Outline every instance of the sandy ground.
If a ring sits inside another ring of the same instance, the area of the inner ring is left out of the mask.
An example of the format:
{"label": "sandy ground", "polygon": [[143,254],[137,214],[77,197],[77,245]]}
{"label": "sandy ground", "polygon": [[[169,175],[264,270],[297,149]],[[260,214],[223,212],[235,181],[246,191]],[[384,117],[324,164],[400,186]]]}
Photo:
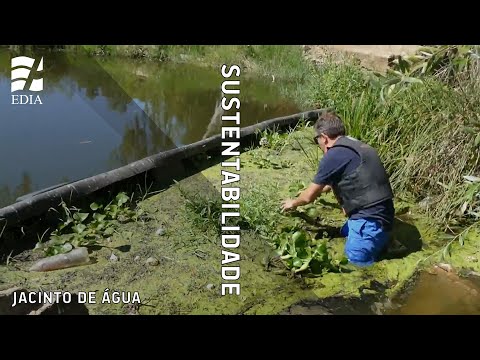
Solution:
{"label": "sandy ground", "polygon": [[339,52],[352,55],[359,59],[362,65],[367,68],[379,71],[384,71],[388,65],[388,57],[395,55],[407,55],[412,54],[421,46],[417,45],[304,45],[306,56],[314,60],[319,60],[326,52]]}

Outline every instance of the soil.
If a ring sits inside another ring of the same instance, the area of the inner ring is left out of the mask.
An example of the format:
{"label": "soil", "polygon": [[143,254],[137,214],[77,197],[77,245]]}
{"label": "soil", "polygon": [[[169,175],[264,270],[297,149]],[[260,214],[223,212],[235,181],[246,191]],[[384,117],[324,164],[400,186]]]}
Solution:
{"label": "soil", "polygon": [[416,50],[421,46],[418,45],[304,45],[304,48],[306,57],[316,62],[321,62],[327,53],[331,53],[344,54],[348,56],[353,56],[358,59],[361,65],[369,69],[384,72],[388,67],[388,60],[393,56],[414,54]]}

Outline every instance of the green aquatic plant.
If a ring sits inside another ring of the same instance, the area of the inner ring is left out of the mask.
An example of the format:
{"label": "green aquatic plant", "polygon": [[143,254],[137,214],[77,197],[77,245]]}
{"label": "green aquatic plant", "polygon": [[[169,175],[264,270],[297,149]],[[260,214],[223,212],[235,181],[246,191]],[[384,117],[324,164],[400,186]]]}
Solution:
{"label": "green aquatic plant", "polygon": [[337,272],[342,270],[343,266],[347,264],[347,259],[343,256],[339,258],[335,258],[329,250],[327,245],[328,239],[323,238],[316,239],[307,231],[298,226],[286,226],[281,229],[281,233],[274,238],[274,244],[276,252],[285,263],[286,267],[294,273],[307,272],[316,275],[320,275],[329,272]]}
{"label": "green aquatic plant", "polygon": [[[318,225],[317,220],[318,212],[314,205],[304,207],[296,212],[285,214],[280,211],[276,197],[271,195],[279,193],[279,185],[274,183],[267,187],[256,187],[247,191],[243,196],[240,209],[241,217],[241,229],[253,231],[271,247],[285,268],[295,274],[303,274],[318,275],[333,271],[341,271],[342,267],[346,263],[344,258],[335,255],[327,245],[329,235],[321,233],[321,238],[315,240],[315,235],[305,229],[308,225]],[[289,187],[290,194],[295,194],[305,187],[304,182],[293,182]]]}
{"label": "green aquatic plant", "polygon": [[56,210],[60,215],[60,222],[55,230],[51,233],[48,241],[43,242],[44,233],[37,243],[35,249],[43,251],[46,256],[51,256],[71,251],[74,248],[98,245],[101,239],[110,237],[114,234],[117,223],[123,223],[134,220],[138,220],[143,214],[143,210],[139,208],[130,209],[131,199],[125,193],[121,192],[112,200],[108,204],[104,205],[94,202],[90,204],[89,209],[83,210],[73,207],[68,207],[64,201],[61,202],[61,213]]}
{"label": "green aquatic plant", "polygon": [[260,137],[261,137],[260,144],[263,147],[278,151],[280,154],[284,148],[288,145],[289,133],[281,133],[274,128],[272,129],[266,129],[262,131],[259,131]]}
{"label": "green aquatic plant", "polygon": [[278,159],[274,160],[269,156],[265,154],[261,154],[254,152],[250,154],[250,162],[255,165],[259,168],[262,169],[264,168],[269,169],[269,168],[276,169],[290,168],[293,165],[291,161]]}

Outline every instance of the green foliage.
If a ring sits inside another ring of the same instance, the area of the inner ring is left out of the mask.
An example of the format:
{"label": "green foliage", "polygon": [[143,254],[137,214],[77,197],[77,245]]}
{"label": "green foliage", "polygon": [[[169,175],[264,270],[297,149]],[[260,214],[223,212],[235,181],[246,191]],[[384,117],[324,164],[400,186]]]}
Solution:
{"label": "green foliage", "polygon": [[308,232],[302,229],[298,226],[286,226],[281,229],[281,232],[274,237],[273,245],[275,246],[277,254],[285,261],[286,267],[295,273],[305,272],[309,271],[315,275],[321,275],[327,272],[336,272],[341,271],[343,265],[347,264],[348,260],[344,257],[337,259],[332,256],[327,247],[327,239],[321,239],[317,240]]}
{"label": "green foliage", "polygon": [[288,168],[292,166],[292,163],[289,161],[280,159],[279,155],[275,155],[275,159],[272,159],[272,155],[260,154],[256,152],[252,152],[254,153],[249,154],[250,158],[250,162],[255,165],[260,169],[267,168],[277,169]]}
{"label": "green foliage", "polygon": [[395,74],[401,74],[409,77],[414,78],[430,75],[441,78],[443,80],[451,80],[458,74],[468,70],[472,62],[478,60],[480,47],[468,45],[437,45],[435,46],[428,46],[422,47],[413,55],[403,57],[399,55],[392,63],[393,69],[389,72]]}
{"label": "green foliage", "polygon": [[[268,244],[273,248],[285,267],[293,273],[298,273],[314,275],[321,275],[326,272],[341,271],[346,262],[344,257],[334,256],[328,247],[326,238],[316,240],[309,231],[305,230],[305,221],[298,217],[286,215],[280,212],[276,199],[272,194],[278,193],[278,185],[272,184],[269,188],[259,187],[251,188],[243,195],[240,210],[242,222],[241,228],[253,231]],[[306,186],[300,182],[294,182],[289,188],[292,194],[299,191]],[[314,219],[316,215],[315,205],[304,209],[307,216]]]}
{"label": "green foliage", "polygon": [[289,144],[288,140],[289,138],[288,133],[281,133],[273,129],[268,129],[261,131],[260,146],[277,151],[281,153],[284,148]]}
{"label": "green foliage", "polygon": [[74,207],[70,209],[63,200],[61,204],[60,222],[56,229],[50,235],[50,239],[43,243],[40,238],[35,249],[43,251],[45,255],[50,256],[62,253],[66,253],[74,248],[98,245],[100,240],[114,234],[117,222],[122,223],[138,219],[143,215],[143,211],[139,208],[132,210],[129,206],[131,200],[125,193],[121,192],[111,201],[105,205],[99,204],[95,202],[91,203],[89,209],[81,210]]}
{"label": "green foliage", "polygon": [[476,221],[480,220],[480,178],[475,176],[464,176],[465,182],[461,188],[461,192],[453,205],[455,209],[458,209],[458,215],[470,217]]}

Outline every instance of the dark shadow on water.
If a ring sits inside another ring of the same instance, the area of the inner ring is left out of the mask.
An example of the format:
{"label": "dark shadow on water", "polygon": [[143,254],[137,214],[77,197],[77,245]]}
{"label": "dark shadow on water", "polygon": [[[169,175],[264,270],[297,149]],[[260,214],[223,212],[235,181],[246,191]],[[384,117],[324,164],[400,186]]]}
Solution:
{"label": "dark shadow on water", "polygon": [[405,257],[412,253],[417,252],[422,250],[423,244],[420,233],[417,227],[407,220],[397,216],[395,219],[392,234],[391,241],[388,248],[383,253],[381,256],[381,260],[396,259]]}

